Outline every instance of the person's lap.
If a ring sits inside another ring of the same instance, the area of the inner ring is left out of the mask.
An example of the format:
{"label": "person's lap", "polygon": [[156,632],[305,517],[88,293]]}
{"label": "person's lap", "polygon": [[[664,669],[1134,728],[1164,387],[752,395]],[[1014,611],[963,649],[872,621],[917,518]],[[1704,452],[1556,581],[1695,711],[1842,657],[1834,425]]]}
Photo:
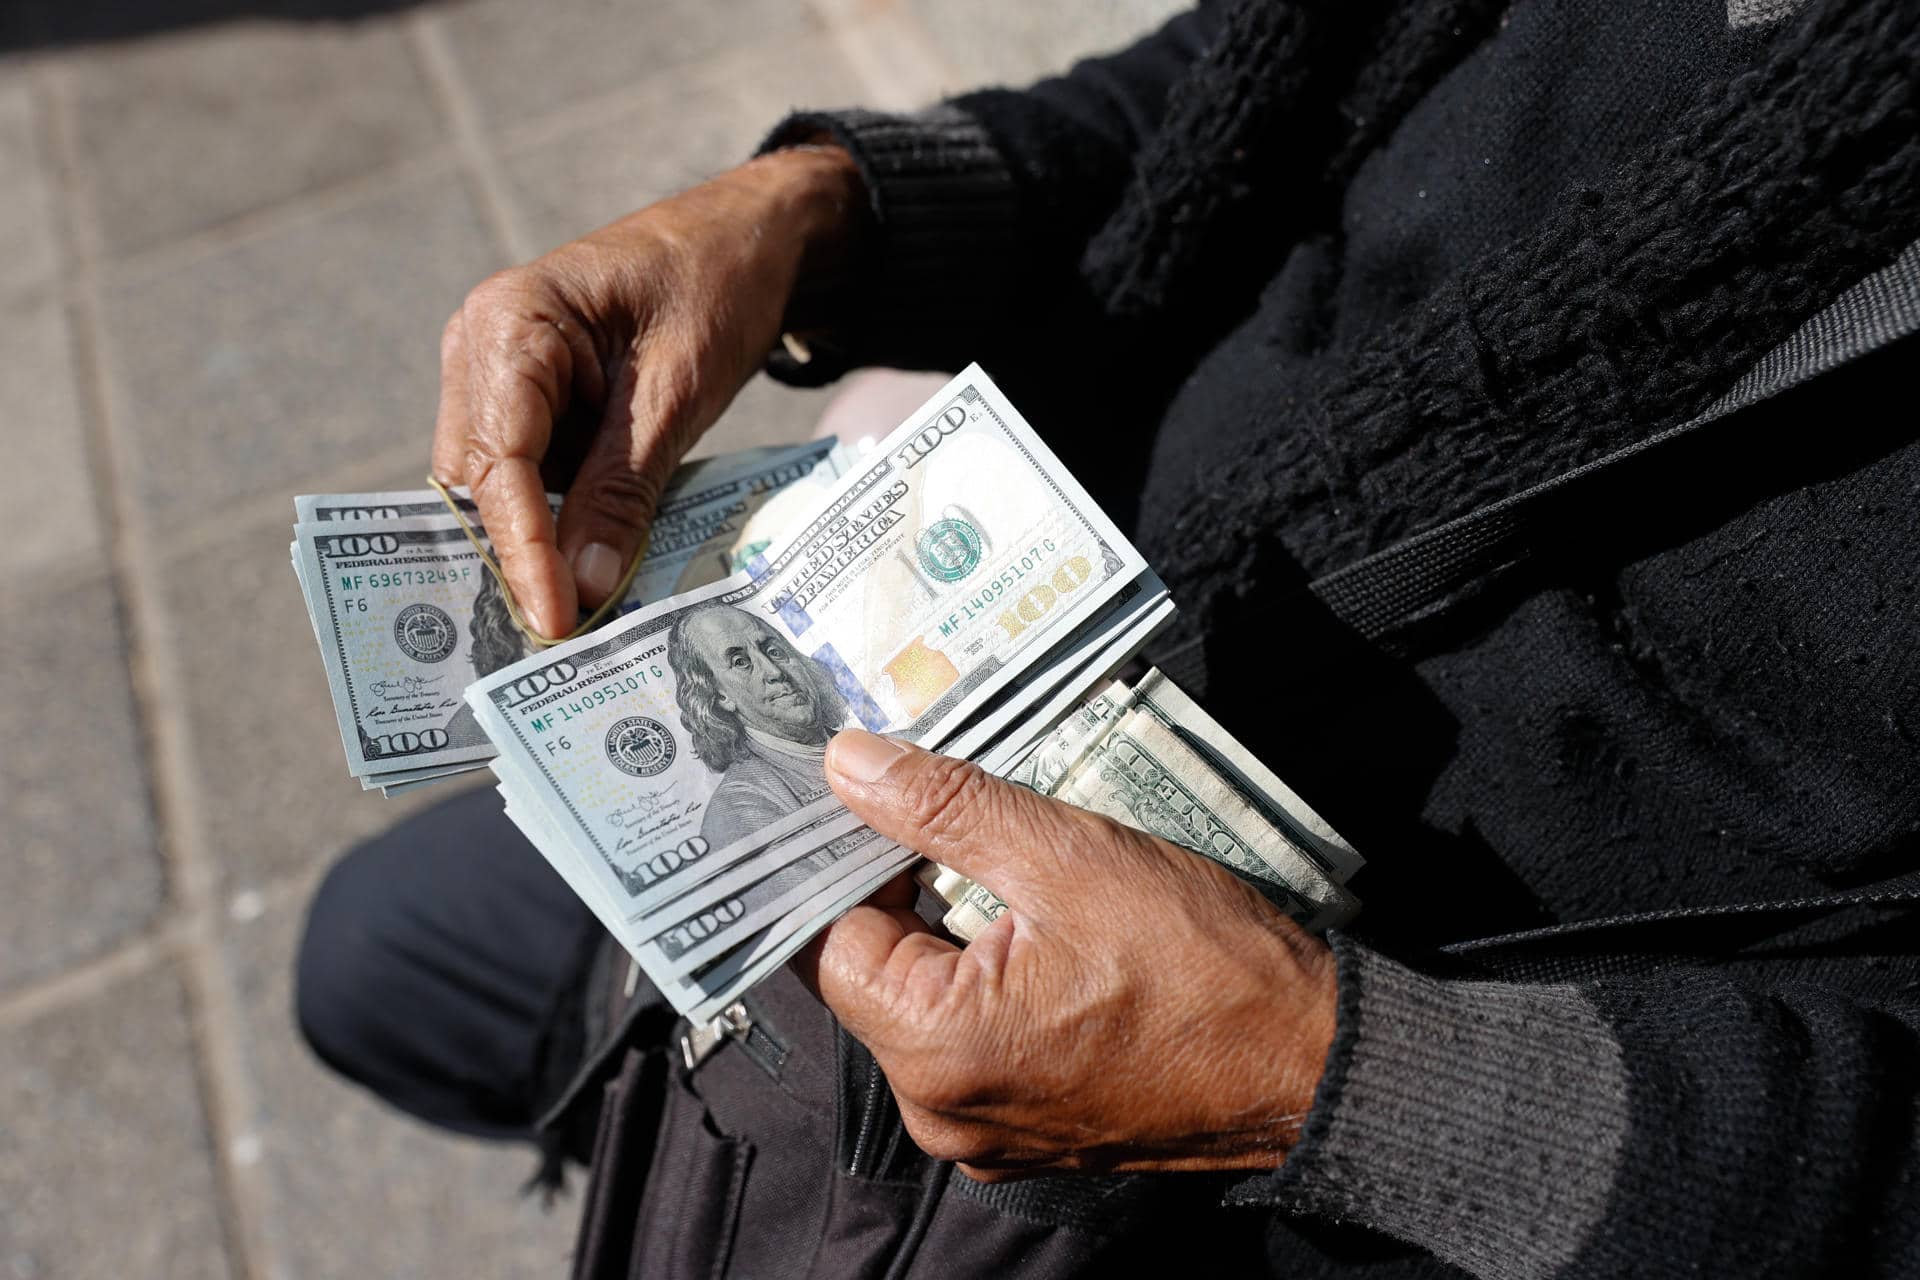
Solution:
{"label": "person's lap", "polygon": [[603,933],[586,908],[505,816],[497,793],[480,788],[452,796],[348,852],[331,870],[311,905],[296,970],[296,1004],[301,1029],[318,1055],[337,1071],[430,1123],[477,1136],[532,1139],[532,1123],[577,1049],[578,1028],[565,1025],[570,993],[583,982],[589,949]]}

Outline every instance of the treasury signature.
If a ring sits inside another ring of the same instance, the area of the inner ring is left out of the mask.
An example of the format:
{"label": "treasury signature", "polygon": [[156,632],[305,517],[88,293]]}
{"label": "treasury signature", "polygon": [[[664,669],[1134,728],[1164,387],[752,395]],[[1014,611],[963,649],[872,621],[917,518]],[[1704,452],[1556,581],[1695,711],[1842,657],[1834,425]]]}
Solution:
{"label": "treasury signature", "polygon": [[618,829],[653,817],[669,807],[674,800],[674,788],[668,788],[661,791],[641,795],[629,803],[609,810],[605,816],[606,824]]}
{"label": "treasury signature", "polygon": [[646,845],[650,837],[673,829],[698,814],[705,806],[697,797],[683,805],[661,808],[643,818],[637,818],[620,809],[613,812],[623,815],[618,822],[609,817],[609,824],[625,832],[613,847],[616,854]]}
{"label": "treasury signature", "polygon": [[440,682],[440,677],[427,677],[410,675],[394,679],[378,679],[370,682],[369,689],[377,697],[385,699],[404,699],[417,698],[429,693]]}

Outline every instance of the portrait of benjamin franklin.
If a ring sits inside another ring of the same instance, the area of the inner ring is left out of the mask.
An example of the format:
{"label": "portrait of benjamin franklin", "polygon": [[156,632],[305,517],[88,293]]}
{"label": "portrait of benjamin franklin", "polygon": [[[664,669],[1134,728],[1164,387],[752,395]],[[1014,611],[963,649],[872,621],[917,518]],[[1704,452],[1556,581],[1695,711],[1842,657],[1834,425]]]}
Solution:
{"label": "portrait of benjamin franklin", "polygon": [[753,614],[730,605],[714,603],[692,610],[677,620],[668,637],[668,659],[676,677],[678,705],[694,756],[722,778],[704,813],[701,834],[716,850],[827,794],[823,756],[828,739],[848,720],[848,707],[825,667],[796,651],[785,637]]}

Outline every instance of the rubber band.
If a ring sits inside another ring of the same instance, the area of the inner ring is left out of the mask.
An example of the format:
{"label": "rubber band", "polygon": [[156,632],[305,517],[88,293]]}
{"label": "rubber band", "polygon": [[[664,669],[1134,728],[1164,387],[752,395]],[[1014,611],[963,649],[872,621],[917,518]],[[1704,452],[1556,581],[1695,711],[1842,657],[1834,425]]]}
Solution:
{"label": "rubber band", "polygon": [[512,621],[537,648],[549,648],[586,634],[601,625],[623,601],[647,553],[651,531],[643,538],[640,548],[626,569],[616,588],[588,618],[565,635],[550,639],[541,635],[525,618],[499,565],[466,518],[447,486],[429,473],[427,480],[454,517],[466,538],[498,583]]}

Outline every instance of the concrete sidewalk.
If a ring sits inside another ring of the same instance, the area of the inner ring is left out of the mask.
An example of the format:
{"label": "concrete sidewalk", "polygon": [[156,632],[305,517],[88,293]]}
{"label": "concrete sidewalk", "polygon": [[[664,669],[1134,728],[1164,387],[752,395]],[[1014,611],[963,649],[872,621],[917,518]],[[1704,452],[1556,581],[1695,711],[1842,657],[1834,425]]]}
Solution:
{"label": "concrete sidewalk", "polygon": [[[440,322],[480,278],[736,162],[790,104],[907,107],[985,81],[1021,82],[1145,29],[1172,7],[1166,0],[941,3],[937,0],[491,0],[411,6],[400,0],[208,0],[141,6],[132,32],[112,4],[27,0],[0,11],[0,441],[0,799],[7,885],[0,893],[0,1277],[489,1277],[563,1274],[578,1205],[566,1199],[549,1215],[516,1191],[533,1167],[532,1152],[446,1138],[339,1084],[309,1058],[290,1021],[288,969],[307,895],[342,848],[438,796],[383,802],[347,780],[321,671],[284,552],[294,492],[415,486],[426,464]],[[804,435],[822,402],[760,380],[708,439],[717,450]]]}

